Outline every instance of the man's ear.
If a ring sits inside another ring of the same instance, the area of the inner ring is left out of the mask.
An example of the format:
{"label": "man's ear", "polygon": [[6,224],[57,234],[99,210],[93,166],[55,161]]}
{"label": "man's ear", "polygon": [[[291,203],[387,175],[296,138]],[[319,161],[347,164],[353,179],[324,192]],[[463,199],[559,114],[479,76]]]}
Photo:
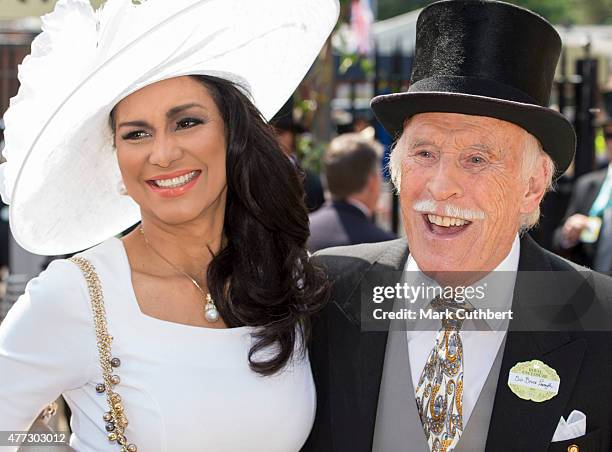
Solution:
{"label": "man's ear", "polygon": [[551,176],[547,173],[551,170],[546,165],[544,157],[540,157],[539,161],[531,175],[529,177],[525,191],[521,201],[521,206],[520,213],[524,214],[528,214],[537,209],[547,189],[547,182]]}

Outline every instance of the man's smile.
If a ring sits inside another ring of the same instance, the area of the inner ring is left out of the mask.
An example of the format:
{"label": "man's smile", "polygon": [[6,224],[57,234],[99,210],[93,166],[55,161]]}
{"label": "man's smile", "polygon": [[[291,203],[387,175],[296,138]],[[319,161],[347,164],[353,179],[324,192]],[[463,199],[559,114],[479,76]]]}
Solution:
{"label": "man's smile", "polygon": [[420,214],[423,220],[427,231],[431,234],[439,238],[455,238],[465,231],[472,224],[470,221],[454,217],[439,216],[432,214]]}

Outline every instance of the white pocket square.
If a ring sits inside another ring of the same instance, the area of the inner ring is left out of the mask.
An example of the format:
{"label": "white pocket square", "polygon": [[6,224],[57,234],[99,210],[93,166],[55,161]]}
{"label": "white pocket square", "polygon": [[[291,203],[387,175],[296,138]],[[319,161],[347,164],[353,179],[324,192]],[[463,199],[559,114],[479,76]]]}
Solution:
{"label": "white pocket square", "polygon": [[558,442],[577,438],[586,434],[586,415],[580,411],[574,409],[569,416],[566,421],[562,415],[559,422],[552,439],[552,442]]}

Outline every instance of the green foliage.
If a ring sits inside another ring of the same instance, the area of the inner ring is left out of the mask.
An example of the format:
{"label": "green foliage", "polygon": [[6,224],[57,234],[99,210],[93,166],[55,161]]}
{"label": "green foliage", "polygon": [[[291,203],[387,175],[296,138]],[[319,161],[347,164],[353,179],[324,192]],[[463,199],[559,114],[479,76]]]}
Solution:
{"label": "green foliage", "polygon": [[360,68],[367,77],[374,76],[374,64],[372,60],[367,58],[362,57],[356,54],[343,53],[340,57],[340,62],[338,70],[339,74],[343,75],[354,65],[358,64]]}
{"label": "green foliage", "polygon": [[401,14],[406,13],[425,6],[434,2],[430,0],[378,0],[378,20],[383,20]]}
{"label": "green foliage", "polygon": [[582,8],[578,8],[581,15],[582,23],[597,24],[603,24],[612,25],[612,0],[574,0],[573,4],[582,3],[586,5]]}
{"label": "green foliage", "polygon": [[317,174],[320,174],[322,167],[322,158],[326,148],[326,143],[313,140],[313,136],[310,134],[304,134],[298,138],[296,145],[296,153],[302,167],[311,171]]}
{"label": "green foliage", "polygon": [[577,18],[576,13],[579,11],[573,7],[574,0],[510,0],[511,3],[522,6],[535,12],[546,18],[550,22],[555,24],[566,23],[577,23]]}

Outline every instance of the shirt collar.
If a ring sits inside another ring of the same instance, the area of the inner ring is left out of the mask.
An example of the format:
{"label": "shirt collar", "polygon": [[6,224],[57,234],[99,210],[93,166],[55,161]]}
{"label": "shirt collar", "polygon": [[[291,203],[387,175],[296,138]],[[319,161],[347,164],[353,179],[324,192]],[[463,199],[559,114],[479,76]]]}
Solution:
{"label": "shirt collar", "polygon": [[[485,284],[489,287],[492,286],[488,283],[495,279],[496,295],[487,299],[486,306],[497,311],[503,311],[511,309],[512,305],[513,296],[520,255],[520,241],[517,233],[513,242],[511,249],[507,255],[493,271],[477,282],[472,286],[479,286]],[[410,253],[404,268],[404,272],[411,272],[415,277],[417,281],[425,281],[429,284],[437,286],[437,283],[426,276],[421,270]],[[508,328],[507,321],[500,319],[484,320],[492,331],[497,331]],[[504,271],[504,276],[496,278],[495,273]],[[415,284],[414,280],[411,284]]]}

